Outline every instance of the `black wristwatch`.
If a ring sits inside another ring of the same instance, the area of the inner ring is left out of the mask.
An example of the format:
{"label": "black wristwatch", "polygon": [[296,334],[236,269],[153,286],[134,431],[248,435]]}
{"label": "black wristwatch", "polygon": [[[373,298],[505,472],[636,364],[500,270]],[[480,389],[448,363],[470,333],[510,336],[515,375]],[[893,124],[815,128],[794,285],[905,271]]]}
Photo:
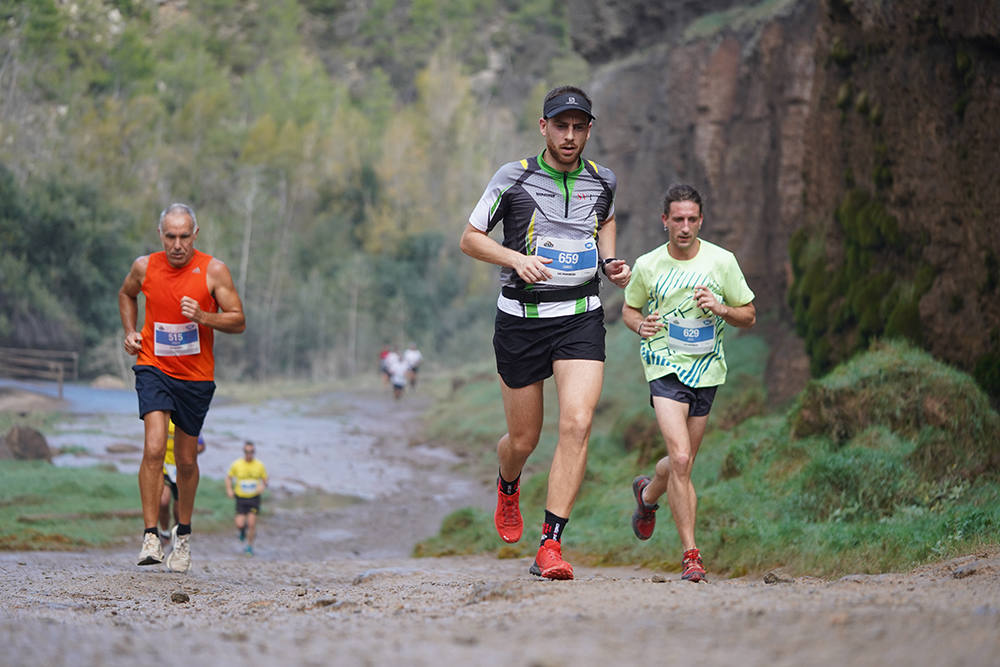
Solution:
{"label": "black wristwatch", "polygon": [[606,276],[606,268],[605,268],[607,264],[614,261],[618,261],[618,258],[614,257],[610,257],[608,258],[604,258],[601,262],[601,270]]}

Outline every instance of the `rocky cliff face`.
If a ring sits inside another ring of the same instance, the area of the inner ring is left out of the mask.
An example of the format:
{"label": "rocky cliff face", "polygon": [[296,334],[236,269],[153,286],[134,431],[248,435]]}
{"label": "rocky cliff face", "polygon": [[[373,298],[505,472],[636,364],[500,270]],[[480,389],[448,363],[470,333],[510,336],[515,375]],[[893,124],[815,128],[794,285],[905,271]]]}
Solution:
{"label": "rocky cliff face", "polygon": [[[608,3],[582,3],[590,8],[574,13],[575,47],[597,67],[591,88],[598,116],[592,141],[595,155],[619,174],[619,253],[632,258],[664,241],[659,220],[663,190],[672,181],[692,182],[706,196],[704,237],[735,252],[756,294],[760,321],[774,348],[769,372],[771,388],[780,399],[798,390],[809,374],[803,341],[793,334],[794,316],[786,299],[792,276],[788,242],[800,227],[827,237],[831,272],[842,257],[834,212],[850,190],[861,188],[896,218],[911,247],[919,246],[918,263],[935,267],[933,284],[919,299],[923,343],[940,357],[970,368],[1000,339],[996,293],[1000,236],[991,228],[1000,195],[992,160],[998,146],[1000,48],[997,3],[919,1],[884,3],[875,0],[767,1],[753,5],[697,3],[715,13],[696,16],[696,3],[632,3],[615,13]],[[965,322],[960,342],[944,334],[955,328],[956,317]],[[606,39],[590,28],[596,16],[612,35]],[[635,35],[632,47],[620,35]]]}
{"label": "rocky cliff face", "polygon": [[804,223],[827,233],[835,244],[845,238],[844,230],[830,225],[831,213],[851,190],[865,191],[897,222],[901,241],[897,247],[873,248],[875,263],[882,257],[900,279],[912,281],[920,325],[911,336],[939,358],[971,371],[996,400],[1000,395],[1000,239],[996,226],[1000,200],[996,163],[1000,136],[1000,2],[915,0],[900,2],[826,0],[816,34],[817,65],[810,108],[810,130],[806,142]]}

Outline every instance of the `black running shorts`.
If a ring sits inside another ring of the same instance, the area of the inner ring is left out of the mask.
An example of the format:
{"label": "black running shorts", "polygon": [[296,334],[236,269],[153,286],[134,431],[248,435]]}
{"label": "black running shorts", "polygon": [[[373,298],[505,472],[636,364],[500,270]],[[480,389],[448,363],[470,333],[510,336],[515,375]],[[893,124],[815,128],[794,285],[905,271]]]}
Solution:
{"label": "black running shorts", "polygon": [[170,478],[168,474],[164,474],[164,485],[170,489],[171,495],[174,501],[178,501],[178,489],[175,481]]}
{"label": "black running shorts", "polygon": [[140,420],[151,411],[171,411],[171,421],[185,433],[194,436],[199,435],[216,387],[214,381],[186,381],[172,378],[153,366],[143,365],[134,365],[133,369],[135,376],[135,385],[138,396]]}
{"label": "black running shorts", "polygon": [[583,313],[549,318],[524,318],[497,311],[493,341],[496,359],[497,370],[506,385],[512,388],[524,387],[552,376],[552,364],[553,360],[570,359],[605,360],[605,332],[603,307]]}
{"label": "black running shorts", "polygon": [[718,386],[693,388],[681,383],[676,374],[671,374],[649,382],[650,390],[650,404],[653,405],[653,396],[663,397],[689,405],[689,417],[705,416],[709,414]]}
{"label": "black running shorts", "polygon": [[235,501],[235,514],[247,514],[251,513],[258,514],[261,506],[261,495],[251,497],[250,498],[236,496]]}

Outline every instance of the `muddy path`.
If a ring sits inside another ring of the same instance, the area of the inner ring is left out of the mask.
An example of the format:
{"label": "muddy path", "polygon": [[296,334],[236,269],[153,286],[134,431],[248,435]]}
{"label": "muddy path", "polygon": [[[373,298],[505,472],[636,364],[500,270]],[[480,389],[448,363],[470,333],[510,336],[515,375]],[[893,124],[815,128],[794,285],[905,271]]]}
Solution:
{"label": "muddy path", "polygon": [[[679,581],[676,574],[629,568],[576,567],[577,579],[567,582],[540,581],[528,574],[529,560],[483,556],[416,560],[408,556],[414,542],[435,532],[440,518],[457,506],[491,504],[491,472],[445,450],[411,439],[425,403],[416,396],[397,405],[380,395],[353,394],[318,403],[259,407],[251,420],[236,406],[214,408],[213,435],[220,462],[238,454],[239,439],[286,413],[305,421],[315,419],[356,438],[357,452],[346,450],[319,467],[314,435],[269,436],[273,463],[296,459],[295,450],[313,448],[301,457],[313,470],[283,470],[275,476],[278,488],[304,499],[343,472],[355,485],[351,502],[293,503],[263,518],[257,558],[242,557],[234,534],[194,535],[194,566],[186,576],[134,565],[138,544],[81,553],[0,553],[0,663],[7,665],[119,665],[156,664],[215,665],[545,665],[691,664],[710,665],[995,665],[1000,663],[1000,551],[996,548],[904,573],[829,579],[751,576],[696,585]],[[105,441],[120,442],[134,425],[112,419],[104,422]],[[109,450],[92,441],[94,458],[121,457],[120,447]],[[92,432],[87,416],[64,432]]]}

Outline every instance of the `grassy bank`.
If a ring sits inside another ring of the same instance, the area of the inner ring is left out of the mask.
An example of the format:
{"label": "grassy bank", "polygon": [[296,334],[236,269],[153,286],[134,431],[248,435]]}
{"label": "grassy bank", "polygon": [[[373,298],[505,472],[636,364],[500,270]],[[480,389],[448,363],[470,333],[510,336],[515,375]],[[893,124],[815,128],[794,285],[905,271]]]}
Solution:
{"label": "grassy bank", "polygon": [[[768,349],[759,337],[744,335],[726,344],[731,357],[730,382],[719,392],[710,427],[695,466],[694,481],[699,494],[698,541],[711,570],[736,575],[781,566],[792,572],[818,575],[899,570],[997,543],[1000,514],[1000,419],[972,379],[903,344],[881,344],[809,385],[790,406],[770,410],[760,379]],[[630,483],[635,474],[651,472],[652,464],[663,452],[634,350],[634,337],[613,326],[609,331],[607,380],[592,439],[587,475],[566,534],[565,551],[581,563],[636,564],[676,571],[681,550],[664,497],[654,538],[644,543],[633,538],[629,521],[633,507]],[[544,501],[547,469],[554,440],[555,404],[548,406],[549,425],[524,477],[522,500],[526,524],[525,538],[519,545],[503,545],[495,535],[490,514],[475,509],[461,509],[447,518],[439,535],[416,546],[417,555],[488,551],[519,557],[534,554]],[[496,438],[504,429],[495,377],[478,369],[433,412],[431,429],[492,459]]]}
{"label": "grassy bank", "polygon": [[[0,550],[44,550],[110,546],[125,541],[137,542],[142,527],[136,475],[117,472],[114,468],[101,466],[78,468],[56,467],[44,461],[0,460]],[[228,528],[231,522],[232,501],[227,498],[222,484],[203,479],[198,492],[194,523],[200,533]]]}

